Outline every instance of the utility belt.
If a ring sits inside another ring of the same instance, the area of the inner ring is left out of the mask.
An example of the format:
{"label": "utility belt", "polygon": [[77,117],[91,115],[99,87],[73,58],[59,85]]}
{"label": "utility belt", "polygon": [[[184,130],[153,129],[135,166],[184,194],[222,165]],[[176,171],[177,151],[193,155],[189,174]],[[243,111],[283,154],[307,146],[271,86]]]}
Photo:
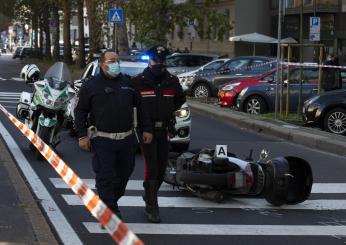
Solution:
{"label": "utility belt", "polygon": [[122,140],[131,135],[132,135],[133,131],[132,129],[126,132],[112,133],[104,132],[96,130],[98,129],[94,126],[90,126],[87,132],[89,139],[94,139],[92,138],[99,137],[108,138],[114,140]]}

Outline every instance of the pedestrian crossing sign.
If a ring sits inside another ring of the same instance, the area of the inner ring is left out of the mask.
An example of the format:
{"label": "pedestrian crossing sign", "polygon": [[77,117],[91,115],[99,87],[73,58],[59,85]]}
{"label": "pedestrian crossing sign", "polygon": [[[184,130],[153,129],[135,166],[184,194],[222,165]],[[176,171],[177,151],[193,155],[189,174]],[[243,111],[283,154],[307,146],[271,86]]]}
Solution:
{"label": "pedestrian crossing sign", "polygon": [[123,11],[122,9],[109,9],[109,23],[122,23],[124,22],[124,18]]}

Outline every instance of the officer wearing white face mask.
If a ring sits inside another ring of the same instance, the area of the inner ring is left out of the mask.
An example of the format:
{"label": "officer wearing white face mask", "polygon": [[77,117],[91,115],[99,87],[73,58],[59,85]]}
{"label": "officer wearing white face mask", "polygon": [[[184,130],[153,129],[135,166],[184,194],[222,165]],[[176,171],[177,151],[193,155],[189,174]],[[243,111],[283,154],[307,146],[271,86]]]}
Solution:
{"label": "officer wearing white face mask", "polygon": [[[107,51],[100,57],[100,74],[84,82],[80,90],[78,103],[75,109],[75,124],[79,137],[79,145],[81,149],[88,151],[92,150],[94,154],[92,161],[92,166],[96,176],[96,187],[100,197],[114,213],[121,217],[117,203],[120,197],[123,196],[129,178],[134,169],[136,145],[135,136],[133,130],[134,126],[133,107],[139,108],[139,102],[137,93],[129,84],[130,78],[120,73],[120,65],[118,55],[112,51]],[[146,121],[139,118],[142,125],[146,125]]]}

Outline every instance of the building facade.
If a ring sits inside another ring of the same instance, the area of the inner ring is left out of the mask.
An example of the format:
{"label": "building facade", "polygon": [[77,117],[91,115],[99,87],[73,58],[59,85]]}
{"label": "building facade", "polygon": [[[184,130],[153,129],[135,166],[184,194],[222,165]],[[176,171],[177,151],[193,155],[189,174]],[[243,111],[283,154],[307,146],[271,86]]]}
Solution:
{"label": "building facade", "polygon": [[[320,39],[320,43],[324,44],[324,54],[331,53],[338,55],[341,62],[345,63],[346,47],[346,0],[285,0],[284,12],[282,30],[282,37],[292,37],[299,41],[300,25],[300,12],[303,10],[303,43],[315,43],[309,40],[310,22],[310,17],[317,16],[315,17],[320,17],[321,22]],[[278,13],[278,0],[270,0],[270,8],[272,28],[272,34],[277,33]],[[304,60],[310,61],[312,60],[316,60],[319,55],[319,51],[311,47],[309,48],[304,48]],[[298,51],[296,48],[293,52],[293,56],[298,56]],[[301,6],[303,2],[303,8]]]}
{"label": "building facade", "polygon": [[[269,0],[221,0],[211,6],[210,11],[216,11],[220,13],[224,13],[229,16],[229,23],[231,24],[232,28],[227,35],[225,35],[224,39],[221,43],[217,38],[217,28],[212,34],[210,39],[205,38],[198,35],[193,26],[188,26],[182,29],[178,25],[175,30],[169,37],[169,41],[174,48],[182,50],[186,48],[193,52],[208,53],[214,53],[231,57],[239,55],[252,55],[253,51],[253,45],[249,43],[234,43],[229,41],[228,37],[256,32],[268,35],[270,34]],[[270,49],[264,49],[261,47],[268,47],[268,45],[259,45],[258,49],[258,54],[265,55],[270,55]]]}

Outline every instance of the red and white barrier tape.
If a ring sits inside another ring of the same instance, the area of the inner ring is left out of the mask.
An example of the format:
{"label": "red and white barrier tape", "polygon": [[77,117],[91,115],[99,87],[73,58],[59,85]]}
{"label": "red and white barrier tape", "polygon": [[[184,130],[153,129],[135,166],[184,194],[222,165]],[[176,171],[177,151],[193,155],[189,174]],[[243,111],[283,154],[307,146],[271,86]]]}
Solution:
{"label": "red and white barrier tape", "polygon": [[92,215],[103,225],[116,243],[122,245],[143,245],[143,242],[132,232],[128,228],[102,201],[74,172],[53,150],[30,129],[11,114],[0,104],[0,109],[37,149],[44,157],[72,190],[76,194],[81,198],[84,204]]}
{"label": "red and white barrier tape", "polygon": [[280,62],[280,64],[288,66],[303,67],[313,67],[320,68],[318,67],[327,68],[331,68],[342,69],[346,69],[346,66],[338,66],[326,65],[314,63],[306,63],[290,62]]}

